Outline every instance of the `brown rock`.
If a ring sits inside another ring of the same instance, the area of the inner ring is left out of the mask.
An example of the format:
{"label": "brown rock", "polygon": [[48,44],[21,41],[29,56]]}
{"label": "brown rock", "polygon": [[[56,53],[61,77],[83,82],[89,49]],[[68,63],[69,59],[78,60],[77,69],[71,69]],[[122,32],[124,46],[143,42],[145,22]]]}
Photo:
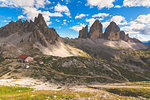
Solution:
{"label": "brown rock", "polygon": [[102,31],[103,27],[101,23],[101,22],[98,21],[100,20],[96,20],[93,24],[90,29],[89,36],[90,39],[96,39],[102,37]]}
{"label": "brown rock", "polygon": [[[58,40],[59,36],[56,31],[56,30],[52,28],[48,28],[48,27],[42,15],[43,14],[39,14],[37,18],[35,18],[35,21],[30,20],[30,22],[26,21],[28,20],[22,22],[21,19],[15,22],[12,21],[7,25],[1,28],[0,29],[0,37],[8,37],[10,35],[15,34],[15,35],[17,34],[21,37],[17,37],[19,42],[17,43],[24,42],[31,42],[33,43],[38,42],[45,46],[47,46],[48,43],[54,43]],[[25,35],[24,36],[24,37],[21,36]],[[25,40],[27,41],[24,41]]]}
{"label": "brown rock", "polygon": [[130,39],[128,34],[126,35],[124,31],[120,31],[120,39],[126,41],[127,43],[129,39]]}
{"label": "brown rock", "polygon": [[18,32],[22,32],[24,29],[22,26],[22,22],[23,21],[19,20],[15,22],[11,21],[10,23],[5,26],[1,28],[0,29],[0,37],[6,37],[14,33]]}
{"label": "brown rock", "polygon": [[47,46],[48,43],[54,43],[58,40],[59,36],[54,28],[48,28],[48,27],[42,15],[40,13],[37,19],[36,17],[34,22],[30,21],[29,29],[31,29],[29,30],[33,29],[33,33],[30,37],[29,41],[34,42],[38,42],[45,46]]}
{"label": "brown rock", "polygon": [[139,43],[143,43],[141,41],[135,38],[130,38],[130,41],[132,42]]}
{"label": "brown rock", "polygon": [[86,25],[86,26],[82,28],[83,29],[79,31],[79,37],[77,38],[88,38],[88,25]]}
{"label": "brown rock", "polygon": [[119,40],[120,38],[120,29],[118,25],[114,22],[111,22],[110,24],[106,29],[104,33],[104,38],[110,40]]}

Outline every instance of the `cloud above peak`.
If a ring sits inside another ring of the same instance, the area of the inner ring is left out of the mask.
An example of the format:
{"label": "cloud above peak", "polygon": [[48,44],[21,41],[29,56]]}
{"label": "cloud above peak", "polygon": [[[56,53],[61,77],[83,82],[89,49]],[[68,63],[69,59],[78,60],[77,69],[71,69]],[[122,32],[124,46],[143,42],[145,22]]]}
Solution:
{"label": "cloud above peak", "polygon": [[50,4],[51,2],[47,0],[0,0],[0,7],[18,7],[22,8],[27,7],[32,7],[41,8],[45,7],[46,4]]}
{"label": "cloud above peak", "polygon": [[114,7],[113,1],[114,2],[116,1],[114,0],[87,0],[87,5],[90,5],[90,7],[97,6],[99,10],[103,8],[110,8]]}
{"label": "cloud above peak", "polygon": [[71,15],[69,10],[67,6],[63,5],[62,6],[59,2],[54,8],[54,11],[58,12],[62,13],[61,12],[65,13],[65,15],[70,16]]}
{"label": "cloud above peak", "polygon": [[107,13],[99,13],[92,16],[93,17],[102,17],[103,18],[109,16],[109,14]]}
{"label": "cloud above peak", "polygon": [[111,18],[111,22],[112,21],[116,22],[116,24],[121,25],[126,25],[127,23],[127,22],[123,16],[114,16]]}
{"label": "cloud above peak", "polygon": [[75,19],[82,18],[88,16],[88,14],[82,14],[75,16]]}
{"label": "cloud above peak", "polygon": [[24,14],[17,17],[20,19],[21,18],[25,18],[29,20],[34,20],[34,18],[38,16],[39,13],[42,13],[44,17],[44,18],[48,24],[50,20],[50,13],[47,11],[42,11],[38,9],[46,7],[44,6],[51,3],[49,0],[0,0],[0,7],[4,7],[17,8],[21,8],[23,12],[22,14]]}
{"label": "cloud above peak", "polygon": [[123,2],[123,6],[133,7],[137,7],[141,6],[146,7],[150,7],[150,0],[124,0]]}
{"label": "cloud above peak", "polygon": [[150,35],[150,14],[146,14],[148,15],[140,15],[134,20],[129,22],[129,25],[122,27],[122,29],[128,31],[128,32],[137,33],[148,35]]}
{"label": "cloud above peak", "polygon": [[54,8],[53,7],[54,11],[52,14],[49,10],[46,10],[44,9],[46,5],[50,4],[52,3],[48,0],[0,0],[0,7],[16,8],[20,8],[22,9],[22,13],[19,17],[18,15],[18,19],[23,19],[34,20],[35,17],[37,17],[39,13],[43,14],[43,16],[45,20],[47,23],[47,24],[51,23],[50,21],[50,17],[63,17],[62,13],[63,14],[64,14],[68,16],[70,16],[71,15],[69,10],[67,6],[63,5],[62,6],[59,2]]}

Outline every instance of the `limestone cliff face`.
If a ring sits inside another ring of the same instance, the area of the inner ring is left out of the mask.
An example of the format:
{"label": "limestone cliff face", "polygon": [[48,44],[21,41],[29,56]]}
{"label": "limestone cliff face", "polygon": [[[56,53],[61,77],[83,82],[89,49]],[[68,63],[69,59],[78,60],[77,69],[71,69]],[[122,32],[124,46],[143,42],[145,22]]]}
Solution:
{"label": "limestone cliff face", "polygon": [[[0,29],[0,38],[6,38],[10,36],[14,35],[14,40],[17,39],[21,41],[17,43],[24,42],[25,39],[27,43],[28,42],[29,42],[33,43],[38,42],[45,46],[47,46],[48,43],[54,43],[58,40],[59,36],[54,28],[49,28],[46,23],[42,15],[43,14],[39,14],[37,18],[35,18],[34,23],[31,19],[29,23],[27,20],[22,22],[22,20],[21,19],[15,22],[12,21],[7,25],[1,28]],[[26,36],[27,34],[30,36]],[[31,33],[29,34],[27,33]]]}
{"label": "limestone cliff face", "polygon": [[118,25],[114,22],[113,23],[112,21],[106,29],[104,33],[104,38],[110,40],[119,40],[120,38],[120,29]]}
{"label": "limestone cliff face", "polygon": [[125,41],[128,42],[130,38],[129,38],[128,34],[126,35],[124,31],[120,31],[120,39]]}
{"label": "limestone cliff face", "polygon": [[33,33],[30,37],[29,41],[34,42],[40,42],[42,45],[47,46],[47,43],[55,43],[59,37],[59,36],[54,28],[48,28],[48,27],[42,15],[40,13],[38,17],[39,18],[35,18],[35,22],[34,20],[33,25],[30,25],[34,27]]}
{"label": "limestone cliff face", "polygon": [[100,21],[99,23],[99,20],[96,20],[91,27],[89,33],[89,37],[90,39],[94,39],[101,38],[102,37],[102,33],[103,27]]}
{"label": "limestone cliff face", "polygon": [[107,28],[106,29],[104,33],[103,32],[103,26],[99,20],[95,20],[95,21],[92,25],[89,32],[88,31],[88,25],[85,26],[87,27],[83,27],[82,30],[79,31],[79,37],[77,38],[82,38],[97,39],[102,38],[107,40],[114,41],[125,40],[123,41],[129,42],[127,41],[134,42],[139,42],[141,43],[138,39],[132,38],[131,39],[127,33],[126,35],[124,31],[120,31],[120,27],[114,22],[111,22]]}
{"label": "limestone cliff face", "polygon": [[86,25],[86,26],[82,28],[83,29],[79,31],[79,37],[77,38],[87,38],[88,36],[88,25]]}

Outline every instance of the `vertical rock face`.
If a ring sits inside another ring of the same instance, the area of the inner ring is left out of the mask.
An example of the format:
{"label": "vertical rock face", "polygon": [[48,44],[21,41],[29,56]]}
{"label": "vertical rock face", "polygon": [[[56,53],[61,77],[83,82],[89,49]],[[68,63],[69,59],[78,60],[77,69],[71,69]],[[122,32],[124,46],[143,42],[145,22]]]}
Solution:
{"label": "vertical rock face", "polygon": [[29,40],[32,42],[40,42],[42,45],[47,46],[47,43],[55,43],[56,41],[59,37],[59,36],[56,31],[56,30],[52,28],[48,28],[48,27],[42,15],[43,14],[39,14],[37,18],[36,17],[34,21],[31,25],[30,23],[31,27],[33,27],[34,31],[33,29],[33,34],[31,35]]}
{"label": "vertical rock face", "polygon": [[127,43],[129,39],[130,39],[127,33],[127,36],[124,31],[120,31],[120,39],[126,41]]}
{"label": "vertical rock face", "polygon": [[103,29],[102,31],[103,27],[100,21],[99,23],[99,20],[96,20],[93,24],[90,29],[89,36],[90,39],[96,39],[102,37],[102,33]]}
{"label": "vertical rock face", "polygon": [[[31,42],[35,43],[38,42],[45,46],[47,46],[48,43],[55,43],[57,39],[58,41],[59,36],[56,31],[55,29],[51,28],[48,27],[42,15],[43,14],[39,14],[37,18],[35,18],[34,23],[31,19],[29,23],[27,20],[22,22],[22,20],[21,19],[15,22],[12,21],[7,25],[1,28],[0,29],[0,37],[8,37],[13,34],[17,35],[21,36],[16,38],[20,38],[18,40],[26,40],[27,42]],[[28,37],[27,34],[30,33],[30,34]],[[25,38],[27,39],[23,39],[23,37]],[[23,41],[19,41],[21,42]]]}
{"label": "vertical rock face", "polygon": [[105,39],[112,40],[119,40],[120,38],[120,29],[118,25],[114,22],[111,22],[110,24],[106,29],[104,33],[104,35]]}
{"label": "vertical rock face", "polygon": [[79,37],[77,38],[88,38],[88,25],[86,25],[86,26],[82,28],[83,29],[79,31]]}
{"label": "vertical rock face", "polygon": [[21,20],[19,20],[15,22],[12,21],[7,25],[1,28],[0,29],[0,37],[6,37],[12,34],[12,33],[19,32],[23,31],[24,27],[23,29],[22,24],[23,24]]}
{"label": "vertical rock face", "polygon": [[135,38],[130,38],[130,42],[141,43],[143,43],[141,41]]}

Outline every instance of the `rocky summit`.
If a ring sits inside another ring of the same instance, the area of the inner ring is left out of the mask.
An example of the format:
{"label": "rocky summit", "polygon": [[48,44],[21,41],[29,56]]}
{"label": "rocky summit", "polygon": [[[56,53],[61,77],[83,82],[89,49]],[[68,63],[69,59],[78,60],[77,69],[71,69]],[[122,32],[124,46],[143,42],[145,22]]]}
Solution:
{"label": "rocky summit", "polygon": [[104,35],[105,39],[112,40],[119,40],[120,38],[120,29],[116,23],[115,22],[111,22],[107,28],[106,29],[104,33]]}
{"label": "rocky summit", "polygon": [[100,20],[96,20],[92,25],[89,32],[88,33],[88,28],[87,24],[86,27],[82,28],[83,29],[79,31],[79,37],[77,38],[85,38],[96,39],[102,37],[102,26],[101,22],[98,21]]}
{"label": "rocky summit", "polygon": [[130,39],[128,34],[126,35],[124,31],[120,31],[120,39],[126,41],[127,43],[129,39]]}
{"label": "rocky summit", "polygon": [[[23,21],[19,20],[15,22],[12,21],[7,25],[1,28],[0,29],[0,35],[1,39],[3,36],[3,38],[8,37],[13,37],[15,34],[15,39],[18,40],[14,43],[17,44],[21,42],[29,42],[36,43],[36,42],[40,43],[44,46],[47,46],[47,43],[54,43],[59,37],[59,36],[56,31],[56,30],[52,28],[48,28],[48,27],[42,15],[43,14],[39,14],[37,18],[35,18],[34,23],[31,19],[29,23],[27,20],[22,22]],[[5,43],[9,42],[10,41],[5,41]]]}
{"label": "rocky summit", "polygon": [[88,38],[88,25],[86,25],[86,26],[82,28],[83,29],[79,31],[79,38]]}
{"label": "rocky summit", "polygon": [[101,38],[102,36],[102,27],[103,29],[101,22],[98,21],[100,20],[96,20],[91,27],[89,33],[89,38],[94,39]]}
{"label": "rocky summit", "polygon": [[104,33],[103,32],[103,26],[99,20],[97,19],[92,25],[89,32],[88,33],[88,28],[87,24],[86,27],[83,27],[82,30],[79,31],[79,37],[77,38],[82,38],[87,39],[85,38],[94,39],[101,39],[99,38],[112,41],[117,41],[122,40],[126,42],[130,41],[131,42],[141,43],[138,39],[132,38],[130,38],[128,34],[125,34],[125,32],[120,30],[120,28],[115,22],[111,22],[106,29]]}
{"label": "rocky summit", "polygon": [[[89,32],[87,24],[79,33],[79,39],[68,39],[59,37],[59,36],[54,28],[49,28],[46,23],[41,13],[33,21],[23,21],[19,20],[15,22],[11,22],[7,25],[1,28],[0,29],[0,76],[9,78],[13,76],[14,77],[19,78],[26,77],[30,78],[39,79],[53,83],[67,85],[65,84],[72,85],[82,84],[105,83],[119,82],[138,81],[150,81],[150,72],[149,63],[150,53],[146,46],[136,39],[132,38],[125,34],[125,32],[120,30],[119,26],[115,22],[111,22],[103,34],[103,27],[100,21],[96,20],[90,28]],[[140,50],[144,48],[146,50]]]}

